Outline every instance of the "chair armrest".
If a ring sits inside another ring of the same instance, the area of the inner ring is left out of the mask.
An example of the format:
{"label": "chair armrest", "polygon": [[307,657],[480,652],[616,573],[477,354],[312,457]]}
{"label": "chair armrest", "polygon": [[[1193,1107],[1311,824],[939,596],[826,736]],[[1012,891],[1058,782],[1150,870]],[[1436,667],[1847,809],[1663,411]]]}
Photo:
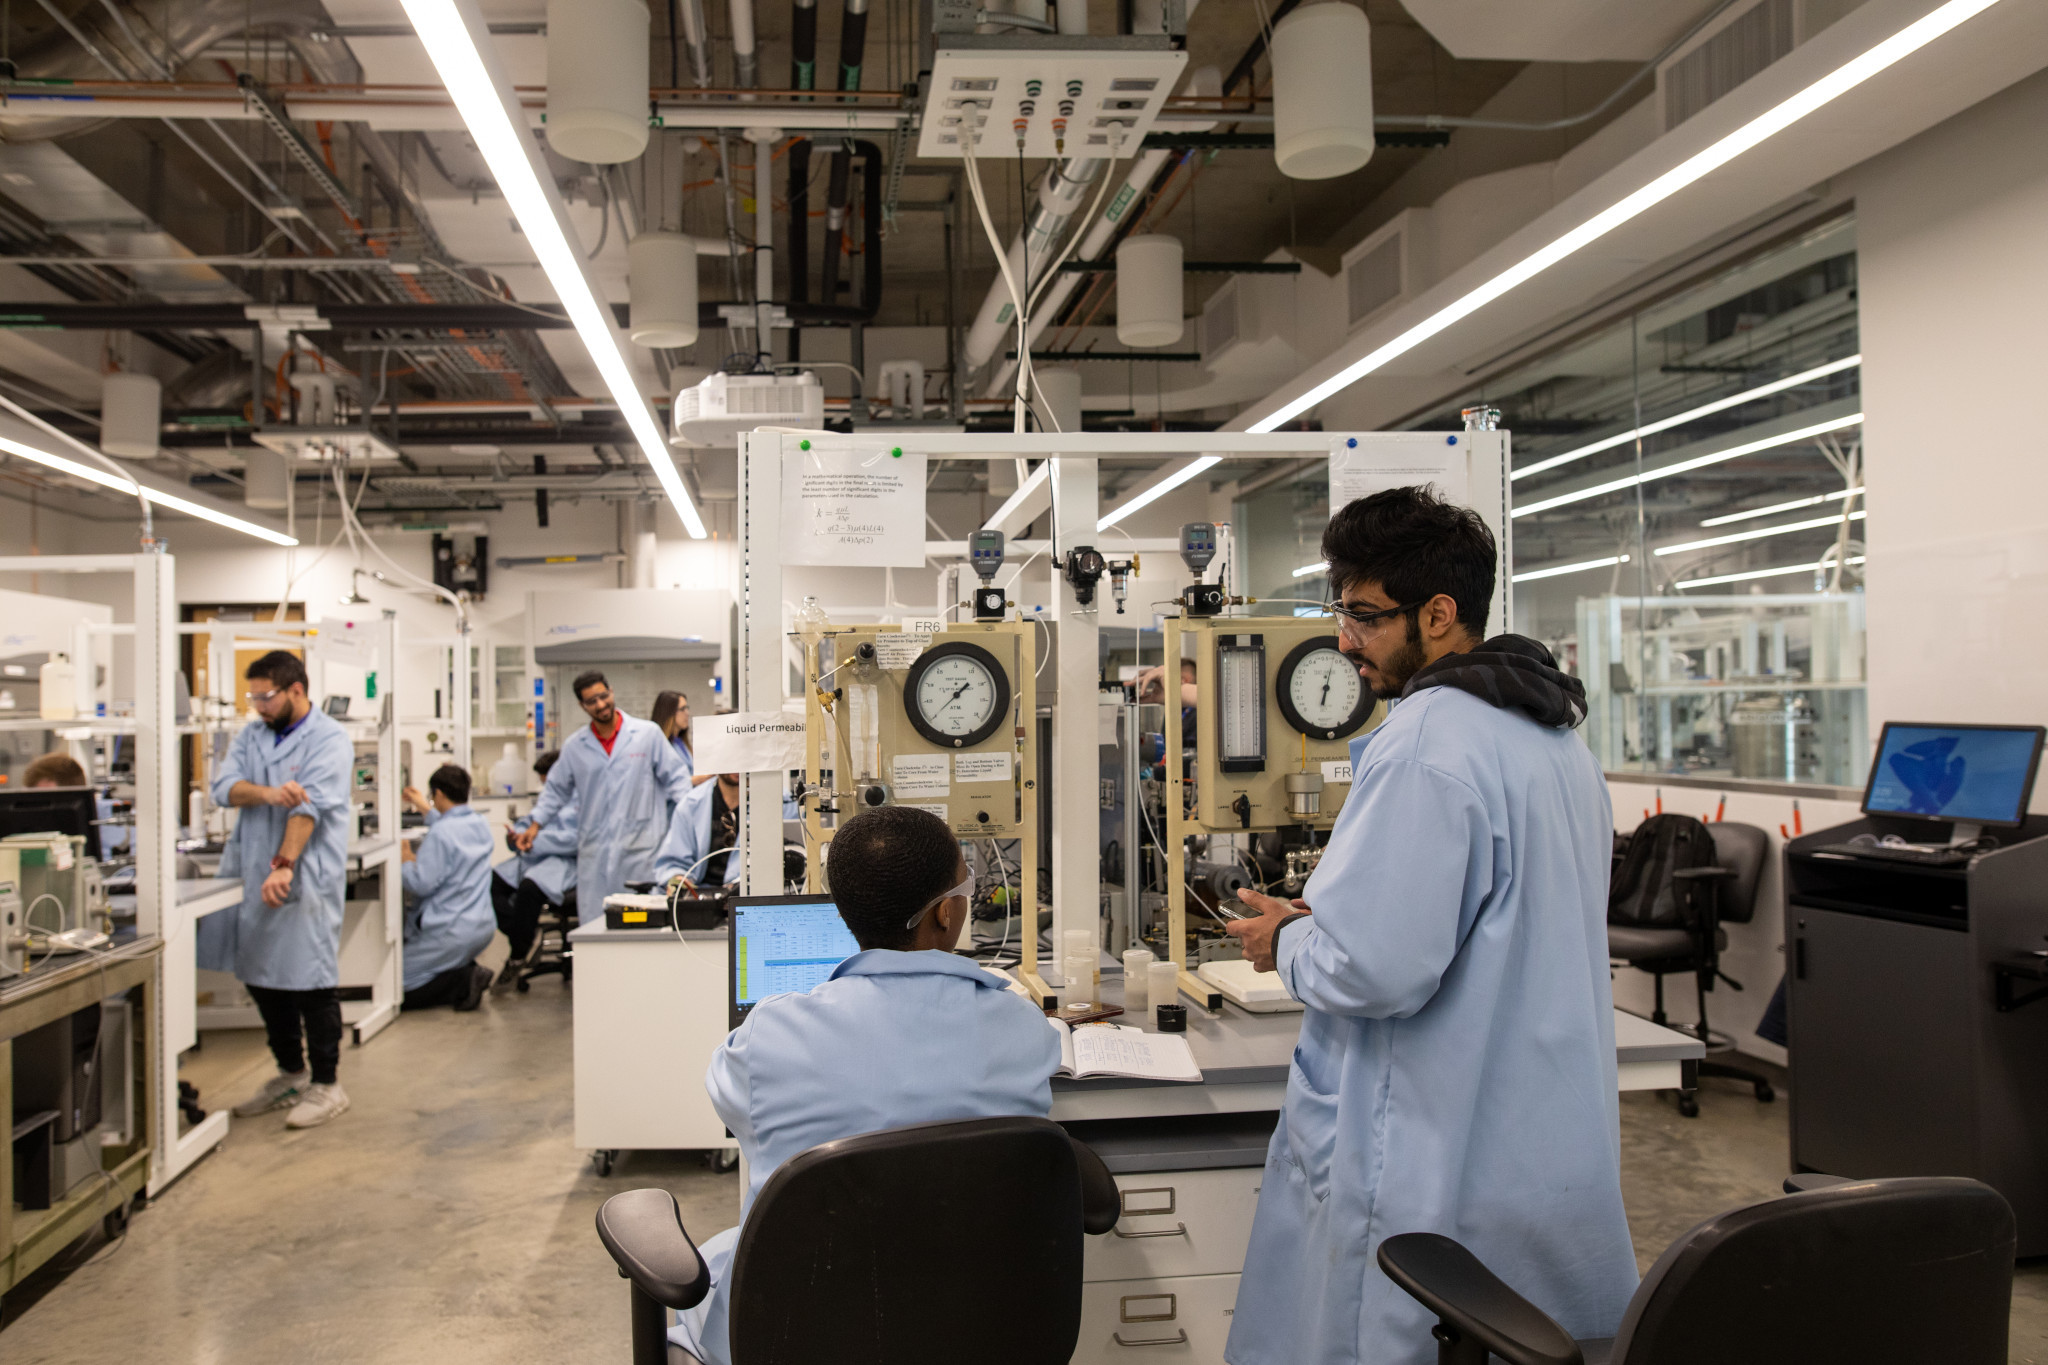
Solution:
{"label": "chair armrest", "polygon": [[1475,1342],[1511,1365],[1584,1365],[1580,1347],[1560,1325],[1505,1284],[1459,1242],[1435,1233],[1409,1233],[1389,1237],[1380,1244],[1377,1261],[1388,1277],[1439,1317],[1439,1340]]}
{"label": "chair armrest", "polygon": [[709,1271],[681,1223],[679,1205],[668,1190],[648,1188],[624,1192],[608,1199],[595,1216],[599,1237],[619,1267],[621,1276],[630,1279],[643,1293],[664,1307],[681,1310],[693,1307],[705,1298],[711,1287]]}
{"label": "chair armrest", "polygon": [[1784,1192],[1789,1195],[1829,1188],[1840,1185],[1859,1183],[1853,1178],[1814,1172],[1790,1174],[1783,1181]]}
{"label": "chair armrest", "polygon": [[1079,1169],[1082,1197],[1084,1232],[1091,1235],[1105,1234],[1115,1227],[1121,1214],[1120,1193],[1105,1163],[1087,1144],[1070,1138]]}
{"label": "chair armrest", "polygon": [[1709,866],[1694,868],[1680,869],[1670,873],[1673,881],[1734,880],[1738,874],[1734,869],[1717,866]]}

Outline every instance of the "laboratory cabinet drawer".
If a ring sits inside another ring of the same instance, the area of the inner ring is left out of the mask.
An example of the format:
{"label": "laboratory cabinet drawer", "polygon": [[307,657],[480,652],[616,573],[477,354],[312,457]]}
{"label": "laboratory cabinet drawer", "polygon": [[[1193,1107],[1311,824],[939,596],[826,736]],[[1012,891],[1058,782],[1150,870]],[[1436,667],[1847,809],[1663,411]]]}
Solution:
{"label": "laboratory cabinet drawer", "polygon": [[1087,1239],[1083,1278],[1088,1281],[1109,1281],[1168,1276],[1201,1276],[1237,1273],[1244,1263],[1263,1170],[1259,1167],[1116,1174],[1123,1212],[1111,1233]]}
{"label": "laboratory cabinet drawer", "polygon": [[1238,1289],[1239,1275],[1229,1274],[1112,1281],[1084,1285],[1080,1334],[1071,1365],[1131,1365],[1135,1362],[1179,1362],[1185,1365],[1221,1365]]}

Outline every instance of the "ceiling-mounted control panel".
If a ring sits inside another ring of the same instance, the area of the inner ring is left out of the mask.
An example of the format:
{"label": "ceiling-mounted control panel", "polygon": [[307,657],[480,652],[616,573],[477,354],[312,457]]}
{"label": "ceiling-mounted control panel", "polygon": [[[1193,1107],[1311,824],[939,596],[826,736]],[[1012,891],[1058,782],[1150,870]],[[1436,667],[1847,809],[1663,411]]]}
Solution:
{"label": "ceiling-mounted control panel", "polygon": [[962,157],[962,138],[970,138],[977,159],[1133,156],[1186,69],[1187,53],[1145,40],[1122,39],[1120,47],[1098,47],[1099,39],[1045,37],[1019,46],[944,48],[936,53],[920,134],[918,156],[937,158]]}

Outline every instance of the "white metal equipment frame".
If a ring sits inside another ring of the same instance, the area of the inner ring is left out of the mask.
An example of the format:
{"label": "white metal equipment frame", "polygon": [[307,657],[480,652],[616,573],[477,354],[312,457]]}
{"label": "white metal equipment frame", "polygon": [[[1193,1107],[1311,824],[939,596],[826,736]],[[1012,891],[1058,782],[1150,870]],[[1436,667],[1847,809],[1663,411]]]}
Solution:
{"label": "white metal equipment frame", "polygon": [[[853,433],[763,429],[740,436],[738,527],[740,558],[740,706],[747,711],[779,710],[786,691],[782,539],[783,459],[799,450],[867,452],[892,450],[952,460],[1046,459],[1051,463],[1052,557],[1055,566],[1071,549],[1098,545],[1100,457],[1296,459],[1345,451],[1352,460],[1382,441],[1372,433],[1121,433],[1053,434]],[[1095,706],[1099,629],[1094,608],[1079,605],[1070,584],[1055,570],[1053,599],[1062,637],[1049,696],[1053,703],[1053,762],[1050,777],[1054,792],[1094,791],[1099,776]],[[1097,802],[1053,800],[1053,829],[1039,832],[1053,850],[1053,944],[1068,927],[1100,929]],[[1507,432],[1474,432],[1467,435],[1467,501],[1493,529],[1500,551],[1492,620],[1511,622]],[[781,773],[750,773],[743,776],[742,820],[743,884],[749,893],[780,888],[782,854]],[[1413,433],[1399,433],[1400,454],[1390,450],[1390,468],[1413,456]]]}

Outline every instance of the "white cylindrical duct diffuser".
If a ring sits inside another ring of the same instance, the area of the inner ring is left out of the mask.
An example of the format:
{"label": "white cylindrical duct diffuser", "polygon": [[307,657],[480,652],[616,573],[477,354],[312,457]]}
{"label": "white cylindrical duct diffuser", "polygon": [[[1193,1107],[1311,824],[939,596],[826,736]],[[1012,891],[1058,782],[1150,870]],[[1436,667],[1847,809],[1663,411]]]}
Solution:
{"label": "white cylindrical duct diffuser", "polygon": [[154,459],[160,446],[161,420],[161,385],[158,379],[147,374],[119,372],[104,377],[101,416],[101,448],[109,454],[132,459]]}
{"label": "white cylindrical duct diffuser", "polygon": [[245,503],[250,509],[270,511],[283,510],[287,505],[291,483],[290,462],[286,454],[260,447],[252,447],[246,450],[245,483]]}
{"label": "white cylindrical duct diffuser", "polygon": [[1047,429],[1065,433],[1079,432],[1082,428],[1082,384],[1080,371],[1073,367],[1034,368],[1032,374],[1042,406],[1041,416],[1051,415]]}
{"label": "white cylindrical duct diffuser", "polygon": [[1370,24],[1364,11],[1340,0],[1297,8],[1273,27],[1271,40],[1275,158],[1279,171],[1293,179],[1316,180],[1345,175],[1366,166],[1374,151]]}
{"label": "white cylindrical duct diffuser", "polygon": [[691,346],[698,338],[698,288],[695,241],[687,235],[669,232],[642,232],[628,245],[630,312],[629,337],[635,343],[652,349]]}
{"label": "white cylindrical duct diffuser", "polygon": [[1066,35],[1086,36],[1089,31],[1089,0],[1056,0],[1056,24],[1058,33]]}
{"label": "white cylindrical duct diffuser", "polygon": [[649,142],[650,19],[644,0],[549,0],[547,7],[547,95],[545,126],[549,146],[566,158],[599,165],[621,163],[640,157]]}
{"label": "white cylindrical duct diffuser", "polygon": [[1183,330],[1183,247],[1177,238],[1160,234],[1141,234],[1126,239],[1116,250],[1117,326],[1118,341],[1131,347],[1159,347],[1179,340]]}

